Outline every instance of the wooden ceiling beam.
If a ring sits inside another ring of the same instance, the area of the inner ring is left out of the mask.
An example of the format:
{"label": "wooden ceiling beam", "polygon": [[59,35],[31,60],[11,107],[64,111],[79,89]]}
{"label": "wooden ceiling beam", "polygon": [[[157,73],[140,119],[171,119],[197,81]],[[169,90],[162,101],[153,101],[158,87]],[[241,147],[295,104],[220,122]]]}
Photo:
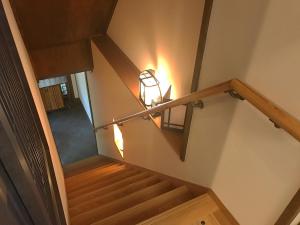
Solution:
{"label": "wooden ceiling beam", "polygon": [[40,1],[32,0],[24,0],[20,1],[16,0],[11,0],[11,2],[24,38],[27,44],[29,49],[40,49],[74,42],[89,38],[96,35],[105,34],[115,8],[117,0],[47,0]]}
{"label": "wooden ceiling beam", "polygon": [[72,73],[91,70],[93,69],[93,63],[91,49],[91,44],[89,39],[84,40],[73,43],[49,48],[40,49],[31,51],[31,59],[35,72],[37,80],[40,80],[62,75],[72,74]]}

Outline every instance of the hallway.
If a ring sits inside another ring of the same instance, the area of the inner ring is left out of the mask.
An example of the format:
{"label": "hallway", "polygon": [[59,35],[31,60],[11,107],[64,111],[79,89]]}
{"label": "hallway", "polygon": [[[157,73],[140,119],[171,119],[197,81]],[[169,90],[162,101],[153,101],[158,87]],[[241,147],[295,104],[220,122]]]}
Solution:
{"label": "hallway", "polygon": [[74,103],[70,104],[63,109],[51,112],[48,113],[48,117],[55,140],[61,161],[63,165],[71,163],[93,156],[97,155],[97,146],[93,129],[92,125],[80,101]]}

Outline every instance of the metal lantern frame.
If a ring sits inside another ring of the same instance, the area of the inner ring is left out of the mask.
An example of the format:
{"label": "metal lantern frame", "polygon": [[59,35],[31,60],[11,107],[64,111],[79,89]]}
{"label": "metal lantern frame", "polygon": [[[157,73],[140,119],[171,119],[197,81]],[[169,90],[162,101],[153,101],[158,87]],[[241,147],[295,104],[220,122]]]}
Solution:
{"label": "metal lantern frame", "polygon": [[[160,82],[158,80],[154,75],[154,70],[152,70],[148,69],[141,72],[139,76],[139,97],[144,106],[148,108],[153,107],[152,102],[150,103],[152,104],[146,104],[145,99],[146,101],[146,89],[148,88],[157,87],[159,91],[159,95],[160,100],[155,104],[159,104],[163,102],[163,98],[162,93],[160,86]],[[146,82],[147,79],[153,79],[155,82],[156,83],[152,85],[148,85]],[[142,84],[144,87],[144,91],[142,94]],[[144,77],[141,76],[144,75]]]}
{"label": "metal lantern frame", "polygon": [[[170,129],[178,132],[182,132],[184,131],[185,123],[186,112],[185,111],[184,118],[184,122],[183,124],[179,124],[173,123],[171,122],[172,114],[172,108],[169,108],[165,110],[161,113],[161,128],[166,129]],[[163,101],[167,102],[173,100],[171,99],[166,99]],[[166,121],[165,114],[166,112],[167,114],[167,119]],[[186,105],[181,105],[184,106],[186,107]]]}
{"label": "metal lantern frame", "polygon": [[[184,132],[184,130],[186,123],[186,118],[187,114],[188,106],[189,105],[194,108],[202,109],[204,108],[204,104],[203,101],[199,100],[196,101],[188,104],[181,105],[179,106],[185,108],[184,111],[183,123],[182,124],[176,123],[171,122],[172,118],[172,114],[175,112],[172,112],[176,107],[172,107],[165,110],[161,113],[161,127],[164,129],[169,129],[174,130],[180,132]],[[164,102],[170,101],[173,99],[164,99]],[[167,117],[166,115],[167,113]]]}

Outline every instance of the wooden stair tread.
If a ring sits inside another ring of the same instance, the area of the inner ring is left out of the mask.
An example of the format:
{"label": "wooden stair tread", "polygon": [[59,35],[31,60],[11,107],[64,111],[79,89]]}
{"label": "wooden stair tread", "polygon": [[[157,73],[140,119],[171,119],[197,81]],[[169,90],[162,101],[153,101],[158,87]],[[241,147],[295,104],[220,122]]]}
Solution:
{"label": "wooden stair tread", "polygon": [[87,177],[91,177],[98,173],[103,169],[108,168],[106,167],[110,167],[114,165],[120,165],[120,163],[112,162],[108,163],[107,163],[98,167],[92,169],[88,171],[84,171],[80,173],[76,174],[75,174],[72,176],[65,179],[66,181],[66,183],[71,183],[79,179],[81,179]]}
{"label": "wooden stair tread", "polygon": [[116,200],[140,190],[157,183],[161,181],[160,180],[157,176],[150,176],[124,187],[114,191],[110,192],[105,195],[100,195],[91,199],[88,201],[82,202],[72,206],[72,205],[69,204],[69,208],[70,208],[69,212],[70,216],[75,216],[86,211],[87,211],[92,208],[96,208],[108,202],[112,202],[112,201]]}
{"label": "wooden stair tread", "polygon": [[188,200],[192,198],[191,194],[186,186],[182,186],[168,192],[155,197],[132,207],[124,210],[111,216],[91,224],[94,225],[118,225],[116,224],[128,225],[137,224],[137,223],[156,215]]}
{"label": "wooden stair tread", "polygon": [[113,176],[115,173],[129,169],[129,167],[123,164],[118,164],[114,165],[111,165],[106,167],[102,169],[99,169],[95,171],[93,171],[93,173],[89,175],[77,178],[78,179],[68,180],[66,182],[66,188],[70,191],[72,191],[80,188],[94,183],[106,177]]}
{"label": "wooden stair tread", "polygon": [[141,172],[128,177],[123,178],[116,182],[98,189],[81,195],[69,200],[69,206],[71,206],[71,207],[80,203],[88,201],[101,195],[104,195],[119,189],[132,183],[150,176],[152,175],[147,172]]}
{"label": "wooden stair tread", "polygon": [[68,164],[63,166],[64,174],[65,178],[68,178],[73,176],[90,170],[104,165],[108,163],[112,162],[109,158],[100,156],[101,155],[97,155],[97,156],[90,157],[86,159],[70,164]]}
{"label": "wooden stair tread", "polygon": [[87,186],[82,187],[73,191],[67,193],[68,199],[72,199],[73,198],[92,191],[103,187],[118,181],[119,180],[123,178],[131,176],[135,174],[139,173],[139,171],[134,169],[130,169],[123,171],[119,171],[113,174],[113,176],[101,177],[103,178],[96,181],[96,182]]}
{"label": "wooden stair tread", "polygon": [[138,224],[141,225],[148,225],[152,224],[167,225],[176,225],[174,224],[183,225],[189,225],[200,224],[201,221],[205,221],[207,225],[208,224],[205,220],[206,217],[219,209],[215,202],[208,194],[204,194],[173,208]]}
{"label": "wooden stair tread", "polygon": [[73,217],[72,224],[73,225],[86,224],[90,224],[99,220],[110,216],[121,211],[148,200],[156,196],[158,196],[171,190],[174,188],[168,181],[162,181],[155,184],[124,197],[103,205],[80,214],[77,216]]}
{"label": "wooden stair tread", "polygon": [[[174,178],[140,167],[101,156],[98,160],[97,157],[69,166],[69,168],[74,168],[75,172],[70,169],[67,176],[65,177],[71,225],[134,225],[132,224],[147,225],[153,224],[160,225],[191,225],[200,224],[202,220],[208,225],[238,225],[236,221],[212,191],[206,188],[181,180]],[[91,161],[93,165],[87,165]]]}

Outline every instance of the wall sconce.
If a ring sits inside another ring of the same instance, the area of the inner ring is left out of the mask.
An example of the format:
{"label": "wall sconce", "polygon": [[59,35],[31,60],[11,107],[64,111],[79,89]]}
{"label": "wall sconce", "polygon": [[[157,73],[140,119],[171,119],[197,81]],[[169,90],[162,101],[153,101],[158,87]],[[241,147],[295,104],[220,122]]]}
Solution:
{"label": "wall sconce", "polygon": [[140,89],[140,93],[139,97],[142,102],[147,108],[155,106],[163,102],[162,92],[160,87],[159,82],[155,76],[154,75],[154,70],[145,70],[139,75]]}

